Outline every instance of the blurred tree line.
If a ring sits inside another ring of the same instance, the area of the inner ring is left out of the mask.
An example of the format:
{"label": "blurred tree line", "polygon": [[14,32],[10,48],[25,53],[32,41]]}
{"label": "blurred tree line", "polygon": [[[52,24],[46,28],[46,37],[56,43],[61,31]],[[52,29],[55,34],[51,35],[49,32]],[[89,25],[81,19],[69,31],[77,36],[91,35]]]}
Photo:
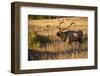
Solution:
{"label": "blurred tree line", "polygon": [[28,15],[28,19],[54,19],[58,16],[50,16],[38,15]]}
{"label": "blurred tree line", "polygon": [[[74,18],[77,16],[54,16],[42,15],[28,15],[28,19],[50,19],[63,18]],[[76,17],[78,18],[82,18],[82,17]],[[87,18],[88,17],[84,17],[83,18]]]}

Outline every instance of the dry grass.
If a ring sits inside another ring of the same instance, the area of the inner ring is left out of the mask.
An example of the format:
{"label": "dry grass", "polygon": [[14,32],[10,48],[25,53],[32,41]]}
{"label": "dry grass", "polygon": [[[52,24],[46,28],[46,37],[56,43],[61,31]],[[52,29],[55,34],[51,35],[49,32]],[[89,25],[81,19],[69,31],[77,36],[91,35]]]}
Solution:
{"label": "dry grass", "polygon": [[[82,30],[84,34],[84,38],[83,36],[84,41],[80,47],[79,48],[79,44],[77,42],[73,42],[70,46],[68,43],[68,40],[65,41],[67,42],[63,42],[60,38],[56,36],[56,32],[58,31],[56,27],[59,24],[58,19],[50,19],[34,20],[29,20],[29,25],[28,23],[29,28],[29,32],[32,34],[33,32],[35,36],[35,38],[33,38],[38,42],[34,42],[34,40],[32,43],[32,40],[30,40],[31,42],[31,46],[29,46],[29,51],[28,49],[29,55],[29,60],[43,60],[58,59],[73,59],[86,58],[88,57],[87,38],[87,27],[88,23],[87,18],[83,18],[82,17],[78,18],[64,18],[64,20],[65,24],[62,24],[62,28],[66,28],[71,22],[75,22],[77,26],[73,26],[68,30]],[[39,45],[35,47],[35,44],[37,44]],[[33,39],[32,37],[31,35],[31,39],[32,39]]]}

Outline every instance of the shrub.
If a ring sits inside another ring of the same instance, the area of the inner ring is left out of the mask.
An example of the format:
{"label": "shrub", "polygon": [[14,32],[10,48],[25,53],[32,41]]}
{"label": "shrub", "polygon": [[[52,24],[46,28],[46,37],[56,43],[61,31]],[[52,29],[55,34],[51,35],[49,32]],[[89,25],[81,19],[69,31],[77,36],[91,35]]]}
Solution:
{"label": "shrub", "polygon": [[28,32],[28,48],[35,49],[39,48],[40,46],[40,42],[36,40],[37,36],[34,32]]}

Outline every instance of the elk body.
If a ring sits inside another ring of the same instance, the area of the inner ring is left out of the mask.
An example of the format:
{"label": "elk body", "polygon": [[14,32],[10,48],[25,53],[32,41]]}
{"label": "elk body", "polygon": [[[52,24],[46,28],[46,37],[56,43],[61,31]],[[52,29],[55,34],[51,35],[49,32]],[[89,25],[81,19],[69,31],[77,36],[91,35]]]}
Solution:
{"label": "elk body", "polygon": [[72,31],[68,30],[70,31],[63,31],[65,32],[61,31],[58,31],[56,34],[57,36],[61,38],[62,41],[66,41],[68,39],[69,40],[68,43],[71,44],[73,42],[77,42],[75,41],[79,42],[80,45],[82,43],[83,33],[83,32],[79,30],[80,31]]}
{"label": "elk body", "polygon": [[74,25],[76,24],[72,22],[67,28],[63,29],[61,29],[61,24],[64,23],[63,21],[59,23],[59,27],[57,27],[59,31],[56,33],[57,36],[61,38],[62,41],[66,42],[67,38],[69,40],[68,43],[69,44],[71,44],[73,42],[79,42],[79,46],[82,42],[83,36],[83,32],[80,30],[68,30],[68,28],[69,28],[73,25]]}

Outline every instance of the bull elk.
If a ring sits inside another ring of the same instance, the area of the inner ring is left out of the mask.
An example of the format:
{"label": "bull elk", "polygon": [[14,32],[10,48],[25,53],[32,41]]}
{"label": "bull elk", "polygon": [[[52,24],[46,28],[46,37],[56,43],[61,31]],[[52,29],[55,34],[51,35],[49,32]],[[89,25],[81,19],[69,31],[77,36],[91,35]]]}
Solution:
{"label": "bull elk", "polygon": [[59,30],[56,34],[57,36],[61,38],[62,41],[66,42],[67,38],[68,40],[68,44],[71,44],[73,42],[79,42],[79,46],[82,42],[83,36],[83,32],[80,30],[68,30],[68,27],[69,29],[72,25],[76,25],[73,21],[67,28],[63,29],[61,28],[61,24],[64,23],[63,19],[60,23],[59,21],[59,27],[56,28]]}

